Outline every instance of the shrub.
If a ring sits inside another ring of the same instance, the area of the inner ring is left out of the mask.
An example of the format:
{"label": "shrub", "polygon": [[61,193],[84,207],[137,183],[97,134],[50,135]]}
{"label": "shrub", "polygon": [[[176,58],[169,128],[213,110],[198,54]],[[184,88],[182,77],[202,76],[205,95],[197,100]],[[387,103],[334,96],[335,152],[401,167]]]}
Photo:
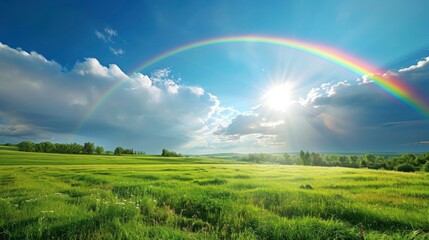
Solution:
{"label": "shrub", "polygon": [[301,185],[300,188],[303,189],[313,189],[313,187],[309,184],[305,184],[307,185]]}
{"label": "shrub", "polygon": [[397,171],[406,172],[414,172],[415,170],[413,166],[409,164],[405,163],[403,164],[401,164],[395,167],[395,168]]}
{"label": "shrub", "polygon": [[220,185],[228,183],[226,182],[228,181],[221,179],[216,179],[218,178],[211,180],[199,181],[197,180],[193,182],[196,183],[202,186],[209,185]]}

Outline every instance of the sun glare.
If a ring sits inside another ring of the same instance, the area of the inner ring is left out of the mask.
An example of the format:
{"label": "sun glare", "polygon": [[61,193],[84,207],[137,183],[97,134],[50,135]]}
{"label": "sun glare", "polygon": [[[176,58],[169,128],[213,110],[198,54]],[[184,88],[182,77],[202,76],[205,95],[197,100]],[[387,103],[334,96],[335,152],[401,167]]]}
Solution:
{"label": "sun glare", "polygon": [[292,98],[292,89],[290,85],[288,84],[279,84],[273,86],[269,89],[267,90],[263,96],[263,101],[264,105],[273,110],[278,111],[286,111],[292,103],[293,99]]}

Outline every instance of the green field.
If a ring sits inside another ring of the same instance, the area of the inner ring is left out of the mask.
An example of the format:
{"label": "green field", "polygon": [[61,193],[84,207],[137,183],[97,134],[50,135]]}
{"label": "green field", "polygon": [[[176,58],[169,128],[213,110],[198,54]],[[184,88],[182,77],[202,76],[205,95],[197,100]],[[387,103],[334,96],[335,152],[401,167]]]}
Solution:
{"label": "green field", "polygon": [[236,161],[215,159],[207,157],[169,158],[154,156],[128,156],[74,155],[19,152],[2,149],[0,155],[0,239],[429,239],[429,173],[404,173],[389,171],[358,169],[296,166],[248,164]]}

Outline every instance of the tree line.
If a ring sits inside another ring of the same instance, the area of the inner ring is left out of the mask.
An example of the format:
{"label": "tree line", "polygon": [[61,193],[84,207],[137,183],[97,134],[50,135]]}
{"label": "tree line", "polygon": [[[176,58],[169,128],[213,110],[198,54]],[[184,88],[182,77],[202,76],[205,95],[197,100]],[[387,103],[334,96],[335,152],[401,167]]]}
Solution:
{"label": "tree line", "polygon": [[166,149],[162,149],[162,151],[161,155],[167,157],[182,157],[184,156],[180,153],[177,153],[173,151],[170,151]]}
{"label": "tree line", "polygon": [[324,166],[358,168],[378,169],[393,170],[405,172],[424,171],[429,172],[429,153],[417,154],[406,153],[399,156],[390,156],[390,157],[379,155],[370,154],[356,155],[321,154],[316,152],[302,151],[297,155],[281,154],[248,154],[240,159],[248,162],[293,165],[318,166]]}
{"label": "tree line", "polygon": [[122,147],[116,147],[114,152],[109,151],[105,151],[103,146],[95,146],[95,143],[87,142],[82,145],[77,143],[54,143],[47,141],[42,142],[38,143],[35,143],[31,141],[23,141],[16,145],[19,151],[32,152],[56,153],[71,154],[113,154],[117,155],[128,154],[144,154],[144,152],[136,152],[132,149],[126,149]]}

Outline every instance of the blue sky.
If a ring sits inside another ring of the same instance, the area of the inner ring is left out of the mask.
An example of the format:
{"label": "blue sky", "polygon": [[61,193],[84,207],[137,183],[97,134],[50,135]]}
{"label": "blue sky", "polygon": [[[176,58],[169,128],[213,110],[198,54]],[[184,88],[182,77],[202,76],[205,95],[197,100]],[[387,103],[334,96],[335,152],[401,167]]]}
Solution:
{"label": "blue sky", "polygon": [[[360,76],[328,61],[291,49],[260,44],[222,44],[190,50],[161,61],[139,73],[132,72],[145,61],[164,52],[189,43],[216,37],[243,35],[260,35],[287,38],[329,46],[359,58],[392,74],[398,75],[422,96],[429,94],[429,32],[425,26],[429,19],[429,1],[328,1],[105,1],[101,2],[73,1],[1,1],[0,9],[0,142],[18,142],[23,140],[71,142],[93,141],[110,149],[120,145],[154,153],[166,148],[188,153],[237,152],[275,152],[307,150],[320,151],[426,151],[429,146],[429,123],[427,118],[388,95]],[[275,109],[266,102],[271,89],[286,83],[293,85],[293,90],[285,90],[286,99],[280,97],[279,101],[291,107]],[[93,104],[107,88],[124,79],[129,80],[108,97],[82,126],[82,120]]]}

